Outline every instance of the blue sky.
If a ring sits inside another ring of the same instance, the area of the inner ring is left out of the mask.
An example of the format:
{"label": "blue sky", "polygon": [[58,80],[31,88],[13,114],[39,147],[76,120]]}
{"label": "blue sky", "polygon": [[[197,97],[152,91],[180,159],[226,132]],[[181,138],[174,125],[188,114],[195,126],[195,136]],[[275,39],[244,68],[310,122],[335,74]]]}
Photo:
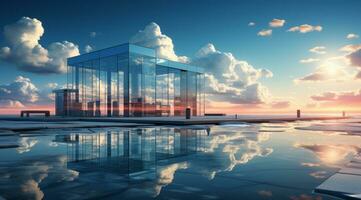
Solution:
{"label": "blue sky", "polygon": [[[317,66],[313,64],[302,64],[298,60],[319,56],[311,53],[309,49],[316,46],[325,46],[329,57],[340,55],[339,49],[348,44],[360,44],[360,38],[352,39],[346,39],[346,35],[350,33],[361,34],[361,28],[358,21],[361,17],[361,2],[336,0],[320,1],[219,1],[212,0],[186,1],[107,1],[102,3],[83,1],[13,1],[1,1],[0,12],[0,28],[14,23],[24,16],[40,20],[45,31],[40,40],[40,44],[45,47],[54,42],[67,40],[79,46],[80,53],[84,53],[84,46],[91,45],[95,50],[126,42],[139,31],[152,22],[157,23],[161,29],[162,33],[170,37],[173,41],[176,54],[191,57],[202,47],[208,43],[212,43],[220,52],[231,52],[236,59],[246,61],[255,68],[264,68],[270,70],[273,74],[273,78],[260,78],[258,81],[268,88],[276,100],[291,96],[291,92],[302,93],[294,96],[296,99],[304,96],[308,98],[317,92],[322,93],[332,89],[342,91],[359,89],[356,82],[336,86],[331,82],[332,88],[328,88],[322,83],[314,83],[314,85],[295,85],[293,80],[314,72]],[[19,75],[30,78],[35,85],[40,88],[51,81],[60,83],[64,82],[64,75],[37,74],[17,69],[12,62],[0,61],[0,84],[9,84]],[[317,25],[322,26],[322,31],[314,31],[306,33],[286,32],[289,28],[303,24]],[[273,19],[282,19],[286,21],[282,28],[269,28],[269,22]],[[256,34],[263,29],[273,29],[272,36],[262,37]],[[4,37],[0,37],[0,47],[8,45]],[[248,26],[248,22],[254,22],[256,26]],[[95,38],[90,36],[90,32],[96,32]]]}

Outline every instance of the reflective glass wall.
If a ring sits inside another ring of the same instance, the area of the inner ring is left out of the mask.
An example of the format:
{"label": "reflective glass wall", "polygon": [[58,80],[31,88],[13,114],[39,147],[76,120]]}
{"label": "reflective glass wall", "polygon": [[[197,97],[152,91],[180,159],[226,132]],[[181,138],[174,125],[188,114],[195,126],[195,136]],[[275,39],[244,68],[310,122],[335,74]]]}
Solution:
{"label": "reflective glass wall", "polygon": [[102,116],[115,117],[121,116],[132,117],[163,116],[185,116],[185,108],[190,108],[193,116],[200,116],[204,114],[204,74],[196,72],[189,71],[183,65],[175,66],[173,62],[164,60],[162,63],[158,63],[155,57],[148,52],[141,52],[142,48],[133,50],[136,52],[129,52],[107,56],[99,56],[93,59],[87,59],[68,66],[68,88],[77,91],[72,95],[71,102],[72,105],[69,114],[72,116],[79,116],[98,117]]}

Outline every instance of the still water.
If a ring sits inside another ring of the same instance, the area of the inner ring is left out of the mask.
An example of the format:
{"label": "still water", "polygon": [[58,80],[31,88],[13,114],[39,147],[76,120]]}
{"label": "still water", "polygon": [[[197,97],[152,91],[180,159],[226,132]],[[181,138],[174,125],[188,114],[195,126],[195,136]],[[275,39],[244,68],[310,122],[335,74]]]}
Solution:
{"label": "still water", "polygon": [[326,124],[331,122],[296,122],[292,123],[248,124],[229,124],[213,126],[153,127],[126,128],[77,129],[52,130],[22,133],[20,139],[21,147],[17,148],[0,149],[0,199],[168,199],[299,199],[333,199],[331,197],[313,193],[313,189],[330,176],[361,151],[361,137],[356,134],[348,134],[344,132],[301,130],[294,127],[306,127],[315,123]]}

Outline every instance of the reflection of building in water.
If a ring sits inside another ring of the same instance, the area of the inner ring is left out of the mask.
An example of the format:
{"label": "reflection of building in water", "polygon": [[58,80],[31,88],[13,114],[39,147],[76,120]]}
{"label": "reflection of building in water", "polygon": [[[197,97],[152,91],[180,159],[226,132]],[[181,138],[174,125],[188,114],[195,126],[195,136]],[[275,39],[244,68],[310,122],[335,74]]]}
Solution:
{"label": "reflection of building in water", "polygon": [[55,142],[67,143],[67,148],[68,166],[78,171],[89,170],[99,167],[103,170],[110,170],[132,176],[145,175],[154,175],[156,172],[157,162],[166,160],[168,163],[174,158],[192,154],[201,151],[205,150],[205,140],[207,133],[205,129],[200,130],[180,128],[157,128],[112,130],[89,134],[81,134],[59,135],[55,137]]}

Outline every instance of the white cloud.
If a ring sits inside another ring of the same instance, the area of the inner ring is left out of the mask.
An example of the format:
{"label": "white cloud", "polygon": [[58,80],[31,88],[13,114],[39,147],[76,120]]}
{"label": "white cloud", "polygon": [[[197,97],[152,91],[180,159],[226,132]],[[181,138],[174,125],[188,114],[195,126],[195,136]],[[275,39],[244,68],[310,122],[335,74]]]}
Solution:
{"label": "white cloud", "polygon": [[255,22],[250,22],[249,21],[248,26],[255,26],[256,25]]}
{"label": "white cloud", "polygon": [[[50,185],[59,184],[67,184],[64,182],[69,182],[73,181],[78,178],[79,172],[72,170],[67,168],[67,160],[66,156],[62,155],[56,155],[52,156],[44,156],[39,159],[21,159],[14,162],[10,162],[1,169],[0,175],[2,181],[7,182],[5,187],[3,183],[0,188],[0,193],[9,199],[30,199],[39,200],[44,199],[44,195],[43,188],[42,184]],[[17,167],[10,167],[15,166]]]}
{"label": "white cloud", "polygon": [[95,32],[90,32],[89,35],[90,37],[95,38],[98,34]]}
{"label": "white cloud", "polygon": [[0,99],[0,107],[3,108],[21,108],[25,106],[19,101],[15,100],[4,99]]}
{"label": "white cloud", "polygon": [[87,53],[91,52],[92,50],[93,52],[93,47],[89,45],[87,45],[84,47],[84,51]]}
{"label": "white cloud", "polygon": [[310,52],[318,54],[325,54],[326,52],[326,47],[322,46],[318,46],[314,47],[308,50],[310,51]]}
{"label": "white cloud", "polygon": [[349,34],[345,37],[348,39],[355,39],[359,38],[359,35],[352,33]]}
{"label": "white cloud", "polygon": [[257,35],[260,36],[264,37],[267,36],[271,36],[272,34],[272,30],[270,29],[265,30],[267,29],[265,29],[260,31],[259,31]]}
{"label": "white cloud", "polygon": [[270,23],[269,21],[269,26],[274,28],[279,27],[283,27],[286,21],[283,19],[273,19]]}
{"label": "white cloud", "polygon": [[272,72],[266,69],[256,69],[246,61],[239,60],[232,55],[232,53],[218,51],[213,44],[207,44],[198,51],[195,58],[192,60],[192,64],[206,68],[206,88],[208,93],[211,94],[213,98],[219,101],[225,101],[238,104],[253,104],[262,103],[266,101],[268,95],[268,90],[257,81],[263,77],[271,77],[273,76]]}
{"label": "white cloud", "polygon": [[189,62],[189,59],[185,56],[177,56],[174,50],[174,46],[173,42],[171,38],[164,34],[162,34],[161,30],[158,24],[152,22],[145,27],[144,30],[141,30],[131,38],[129,42],[135,44],[155,49],[158,56],[162,58],[185,63]]}
{"label": "white cloud", "polygon": [[12,63],[21,70],[36,73],[62,73],[66,71],[66,58],[79,55],[78,46],[72,43],[67,41],[51,43],[47,49],[42,46],[39,42],[44,33],[44,29],[41,22],[37,19],[27,17],[23,17],[15,23],[5,26],[4,31],[5,41],[10,46],[2,47],[0,50],[0,58],[5,61]]}
{"label": "white cloud", "polygon": [[361,80],[361,71],[359,71],[356,73],[354,78],[357,80]]}
{"label": "white cloud", "polygon": [[358,50],[354,52],[353,52],[347,56],[349,58],[350,62],[351,65],[353,66],[360,67],[361,69],[361,49]]}
{"label": "white cloud", "polygon": [[47,86],[48,88],[53,89],[58,88],[59,85],[57,83],[53,82],[54,83],[48,83]]}
{"label": "white cloud", "polygon": [[11,83],[6,85],[0,85],[0,100],[5,100],[18,101],[22,103],[31,103],[36,102],[39,98],[39,91],[37,87],[31,82],[29,78],[21,77],[23,76],[19,76]]}
{"label": "white cloud", "polygon": [[303,25],[291,27],[292,28],[288,29],[288,32],[295,32],[306,33],[314,31],[318,31],[318,32],[322,31],[323,28],[322,27],[317,25],[318,26],[314,26],[307,24],[303,24]]}
{"label": "white cloud", "polygon": [[344,47],[340,48],[340,51],[347,52],[349,53],[354,52],[360,49],[361,49],[361,44],[349,44],[351,45],[342,46]]}
{"label": "white cloud", "polygon": [[350,80],[352,79],[352,75],[346,70],[344,66],[338,65],[331,62],[326,62],[321,65],[317,67],[315,71],[307,75],[300,78],[294,79],[295,83],[304,82],[314,82],[329,81],[333,81],[340,82]]}
{"label": "white cloud", "polygon": [[264,103],[269,95],[267,88],[258,82],[259,79],[263,77],[271,77],[273,76],[272,72],[266,69],[257,69],[255,68],[247,62],[236,58],[231,53],[218,51],[213,44],[208,44],[201,48],[192,59],[184,56],[179,56],[175,54],[173,42],[171,38],[162,33],[160,27],[155,23],[151,23],[131,38],[130,42],[140,45],[156,49],[157,55],[163,58],[182,62],[188,62],[196,66],[204,67],[206,72],[206,89],[210,99],[213,99],[217,101],[224,101],[239,104],[255,104]]}
{"label": "white cloud", "polygon": [[298,62],[303,63],[310,63],[317,62],[320,60],[318,59],[312,58],[308,58],[306,59],[302,59]]}
{"label": "white cloud", "polygon": [[31,81],[30,79],[22,76],[18,76],[12,83],[8,84],[4,84],[0,85],[0,104],[2,107],[13,108],[17,108],[24,107],[27,105],[31,105],[49,103],[53,101],[52,91],[51,90],[59,86],[55,83],[48,83],[45,88],[41,90],[36,87]]}

